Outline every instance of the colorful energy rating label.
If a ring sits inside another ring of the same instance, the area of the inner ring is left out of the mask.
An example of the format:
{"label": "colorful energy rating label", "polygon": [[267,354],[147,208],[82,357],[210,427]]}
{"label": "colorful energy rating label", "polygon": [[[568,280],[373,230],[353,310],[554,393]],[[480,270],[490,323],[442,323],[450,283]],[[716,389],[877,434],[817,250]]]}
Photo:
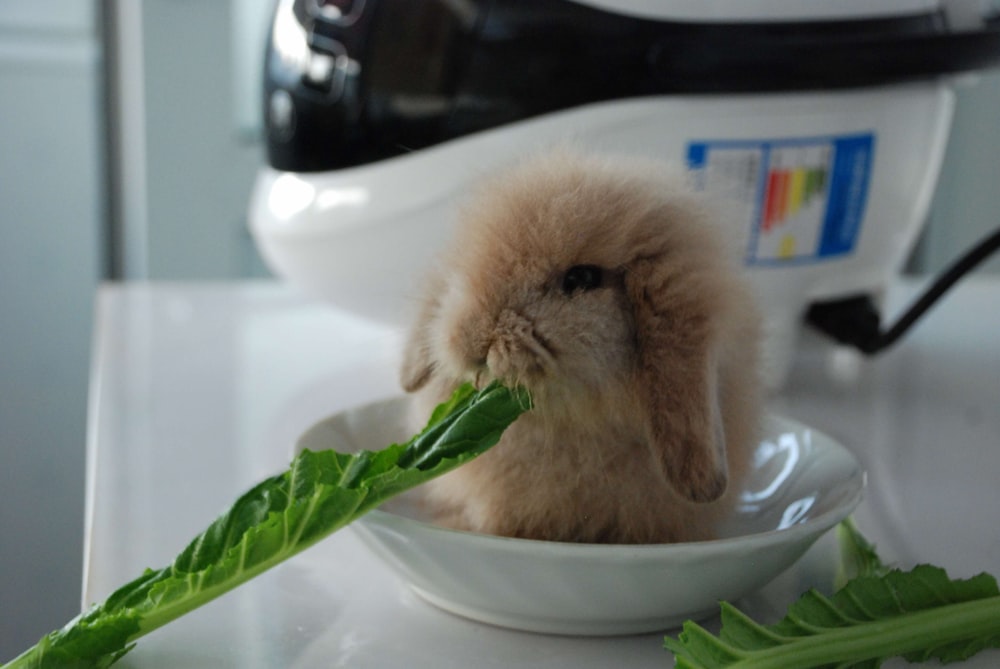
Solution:
{"label": "colorful energy rating label", "polygon": [[741,213],[750,231],[747,260],[751,264],[782,264],[794,261],[813,261],[848,254],[853,251],[861,228],[871,175],[875,141],[872,133],[848,136],[761,140],[721,140],[690,143],[688,150],[688,163],[703,189],[724,195],[741,205]]}

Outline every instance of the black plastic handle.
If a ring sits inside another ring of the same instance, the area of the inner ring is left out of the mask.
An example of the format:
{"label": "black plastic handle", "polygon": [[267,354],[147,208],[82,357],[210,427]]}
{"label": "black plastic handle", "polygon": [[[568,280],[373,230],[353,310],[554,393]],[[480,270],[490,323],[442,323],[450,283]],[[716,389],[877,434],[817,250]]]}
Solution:
{"label": "black plastic handle", "polygon": [[754,92],[872,86],[991,68],[1000,64],[1000,21],[990,20],[980,30],[949,32],[908,31],[884,32],[841,24],[819,28],[787,25],[753,30],[744,25],[717,26],[685,35],[676,35],[658,42],[650,55],[657,80],[677,92]]}

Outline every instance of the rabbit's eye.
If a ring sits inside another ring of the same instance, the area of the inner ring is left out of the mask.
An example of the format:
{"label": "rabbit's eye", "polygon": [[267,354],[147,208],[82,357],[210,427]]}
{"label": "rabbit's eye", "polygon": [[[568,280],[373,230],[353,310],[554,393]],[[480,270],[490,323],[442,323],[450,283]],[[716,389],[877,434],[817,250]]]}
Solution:
{"label": "rabbit's eye", "polygon": [[562,284],[562,289],[565,294],[571,294],[577,291],[583,291],[595,289],[601,287],[602,283],[602,268],[592,265],[578,265],[570,268],[564,273]]}

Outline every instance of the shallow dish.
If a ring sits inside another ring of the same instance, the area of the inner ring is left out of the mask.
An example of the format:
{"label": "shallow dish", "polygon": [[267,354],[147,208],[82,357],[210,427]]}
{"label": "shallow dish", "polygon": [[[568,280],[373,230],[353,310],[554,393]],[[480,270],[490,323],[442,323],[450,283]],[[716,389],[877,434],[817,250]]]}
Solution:
{"label": "shallow dish", "polygon": [[[350,525],[378,557],[402,577],[418,595],[444,610],[479,621],[534,632],[582,635],[621,635],[663,630],[717,612],[719,600],[735,600],[764,586],[797,560],[824,533],[849,514],[862,498],[866,476],[857,458],[831,438],[794,420],[772,415],[766,418],[764,436],[757,447],[751,472],[743,486],[739,508],[725,523],[718,540],[679,544],[645,545],[576,544],[506,538],[444,529],[421,517],[416,491],[396,498]],[[300,438],[297,448],[374,449],[409,438],[403,425],[406,398],[392,398],[340,413],[315,425]]]}

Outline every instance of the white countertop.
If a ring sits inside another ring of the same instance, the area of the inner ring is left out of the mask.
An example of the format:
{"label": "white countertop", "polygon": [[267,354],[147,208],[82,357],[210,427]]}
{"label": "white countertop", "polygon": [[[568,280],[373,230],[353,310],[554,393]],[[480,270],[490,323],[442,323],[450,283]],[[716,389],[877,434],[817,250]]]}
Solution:
{"label": "white countertop", "polygon": [[[163,567],[244,489],[287,465],[295,439],[314,422],[336,411],[397,393],[395,371],[400,334],[356,319],[274,282],[223,284],[133,284],[104,286],[99,294],[89,422],[84,603],[99,601],[147,567]],[[893,349],[870,361],[803,346],[786,387],[771,407],[829,433],[858,455],[869,470],[869,493],[855,517],[884,557],[904,567],[930,561],[963,578],[985,570],[1000,575],[1000,375],[1000,280],[973,277],[965,281]],[[617,638],[573,638],[513,632],[457,618],[419,600],[364,548],[349,528],[232,592],[143,638],[118,666],[147,668],[430,667],[669,667],[672,662],[658,635]],[[739,604],[768,622],[804,588],[830,583],[832,538],[827,536],[795,566],[762,592]],[[916,284],[906,282],[890,292],[889,306],[905,304]],[[1000,666],[1000,651],[988,651],[962,667]]]}

